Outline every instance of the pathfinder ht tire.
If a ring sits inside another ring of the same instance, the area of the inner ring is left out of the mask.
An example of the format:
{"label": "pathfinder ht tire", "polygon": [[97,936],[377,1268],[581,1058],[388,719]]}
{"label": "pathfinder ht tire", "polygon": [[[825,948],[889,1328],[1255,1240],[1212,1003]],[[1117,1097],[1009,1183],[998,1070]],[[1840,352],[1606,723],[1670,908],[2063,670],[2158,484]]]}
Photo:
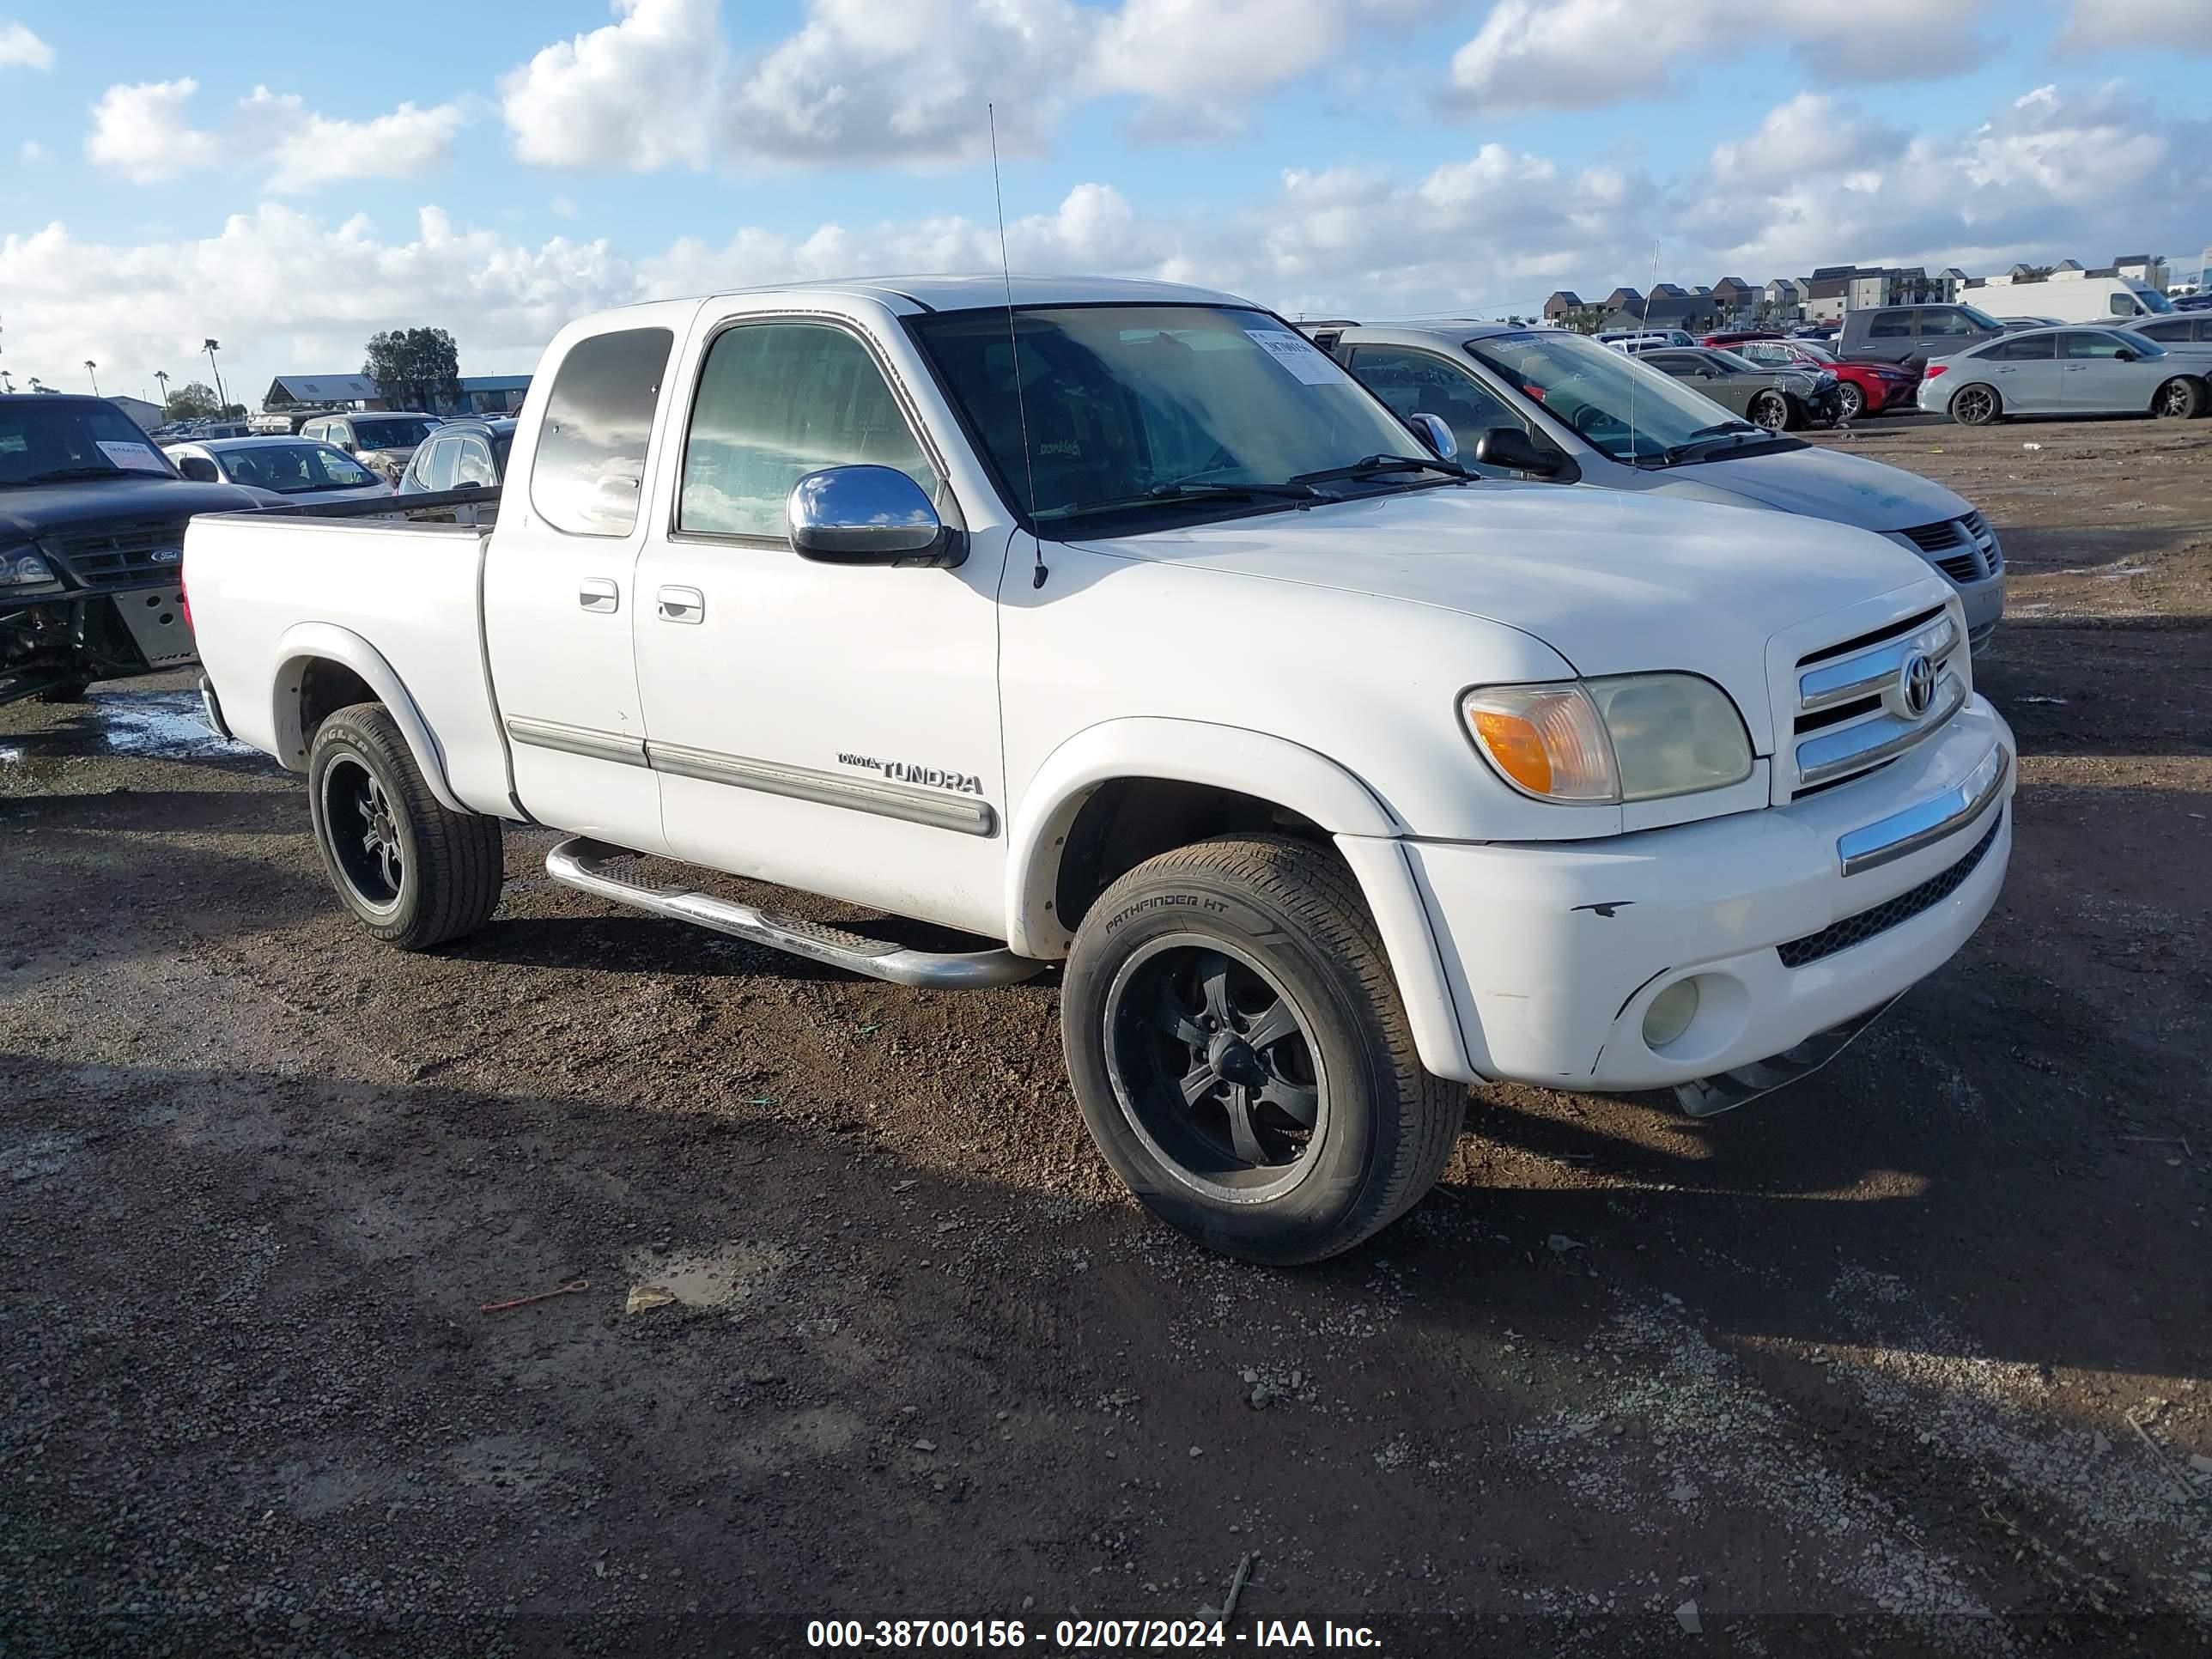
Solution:
{"label": "pathfinder ht tire", "polygon": [[66,705],[86,702],[89,681],[76,681],[51,685],[35,694],[35,701],[47,705]]}
{"label": "pathfinder ht tire", "polygon": [[362,702],[336,711],[317,730],[311,750],[308,777],[314,832],[327,873],[339,896],[374,937],[404,950],[422,950],[471,933],[489,919],[498,903],[503,876],[501,827],[496,818],[450,811],[433,795],[395,722],[381,705]]}
{"label": "pathfinder ht tire", "polygon": [[1222,1253],[1278,1266],[1314,1261],[1352,1248],[1397,1218],[1428,1192],[1448,1160],[1464,1117],[1465,1091],[1422,1068],[1389,965],[1351,874],[1324,851],[1287,838],[1251,837],[1206,841],[1156,857],[1118,879],[1086,914],[1067,963],[1061,1006],[1066,1060],[1087,1125],[1109,1163],[1142,1202],[1161,1218]]}

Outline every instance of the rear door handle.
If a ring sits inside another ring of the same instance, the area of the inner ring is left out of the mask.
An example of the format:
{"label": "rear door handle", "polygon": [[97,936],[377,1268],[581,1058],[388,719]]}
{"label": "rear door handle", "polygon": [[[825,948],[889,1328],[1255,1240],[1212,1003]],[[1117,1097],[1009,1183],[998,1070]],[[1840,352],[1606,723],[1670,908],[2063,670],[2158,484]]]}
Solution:
{"label": "rear door handle", "polygon": [[610,613],[617,611],[619,606],[618,586],[614,580],[602,578],[586,578],[580,582],[578,600],[580,609],[597,613]]}
{"label": "rear door handle", "polygon": [[703,595],[698,589],[682,586],[662,586],[658,592],[659,613],[661,620],[678,623],[697,624],[703,619]]}

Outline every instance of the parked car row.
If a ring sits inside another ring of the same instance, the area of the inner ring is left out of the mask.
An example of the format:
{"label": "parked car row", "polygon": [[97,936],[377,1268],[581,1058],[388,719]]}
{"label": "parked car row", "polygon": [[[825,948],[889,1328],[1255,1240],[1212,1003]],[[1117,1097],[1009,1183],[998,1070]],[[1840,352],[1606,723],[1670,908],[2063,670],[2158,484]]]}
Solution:
{"label": "parked car row", "polygon": [[1983,425],[2010,416],[2148,414],[2163,418],[2188,419],[2204,415],[2209,404],[2207,376],[2212,374],[2212,343],[2164,344],[2132,327],[2096,328],[2062,326],[2024,330],[1987,340],[1928,363],[1917,396],[1919,407],[1966,425]]}
{"label": "parked car row", "polygon": [[[2003,611],[2003,552],[1995,532],[1964,498],[1919,476],[1856,455],[1812,446],[1716,399],[1716,392],[1751,407],[1790,393],[1767,385],[1755,371],[1680,376],[1666,366],[1672,349],[1626,356],[1570,331],[1492,323],[1427,323],[1308,325],[1308,331],[1403,419],[1431,416],[1448,428],[1461,459],[1480,472],[1778,510],[1869,530],[1919,554],[1956,589],[1972,641],[1986,645]],[[1728,352],[1699,351],[1683,356],[1727,357]],[[1758,412],[1773,419],[1771,400]]]}

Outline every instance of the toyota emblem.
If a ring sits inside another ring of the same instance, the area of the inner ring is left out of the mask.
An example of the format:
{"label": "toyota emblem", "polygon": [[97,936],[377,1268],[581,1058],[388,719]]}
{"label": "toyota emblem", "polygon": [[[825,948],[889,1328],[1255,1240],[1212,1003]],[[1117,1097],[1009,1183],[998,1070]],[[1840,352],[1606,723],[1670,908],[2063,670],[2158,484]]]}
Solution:
{"label": "toyota emblem", "polygon": [[1917,720],[1927,714],[1934,700],[1937,680],[1936,668],[1924,653],[1916,650],[1908,654],[1900,667],[1897,690],[1901,709],[1907,717]]}

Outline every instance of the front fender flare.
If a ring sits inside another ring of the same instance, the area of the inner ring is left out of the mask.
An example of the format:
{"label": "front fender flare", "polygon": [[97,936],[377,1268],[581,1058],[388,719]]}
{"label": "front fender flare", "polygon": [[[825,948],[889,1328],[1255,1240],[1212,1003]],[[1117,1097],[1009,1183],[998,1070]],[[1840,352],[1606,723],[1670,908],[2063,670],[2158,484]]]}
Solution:
{"label": "front fender flare", "polygon": [[271,727],[276,736],[277,757],[289,770],[305,769],[309,745],[302,718],[302,684],[306,665],[318,659],[337,662],[351,670],[369,687],[398,726],[434,796],[452,811],[473,812],[455,795],[448,781],[444,751],[397,672],[378,649],[362,635],[331,623],[311,622],[294,625],[280,638],[276,653]]}
{"label": "front fender flare", "polygon": [[1480,1074],[1446,978],[1424,902],[1400,842],[1409,831],[1389,805],[1357,776],[1328,757],[1283,738],[1212,722],[1133,716],[1095,725],[1069,738],[1043,762],[1024,790],[1008,830],[1006,908],[1009,946],[1018,954],[1054,959],[1065,957],[1073,939],[1054,910],[1061,852],[1078,812],[1099,787],[1116,779],[1147,779],[1211,786],[1252,795],[1297,812],[1329,834],[1350,864],[1378,927],[1425,1066],[1441,1077],[1470,1077]]}

